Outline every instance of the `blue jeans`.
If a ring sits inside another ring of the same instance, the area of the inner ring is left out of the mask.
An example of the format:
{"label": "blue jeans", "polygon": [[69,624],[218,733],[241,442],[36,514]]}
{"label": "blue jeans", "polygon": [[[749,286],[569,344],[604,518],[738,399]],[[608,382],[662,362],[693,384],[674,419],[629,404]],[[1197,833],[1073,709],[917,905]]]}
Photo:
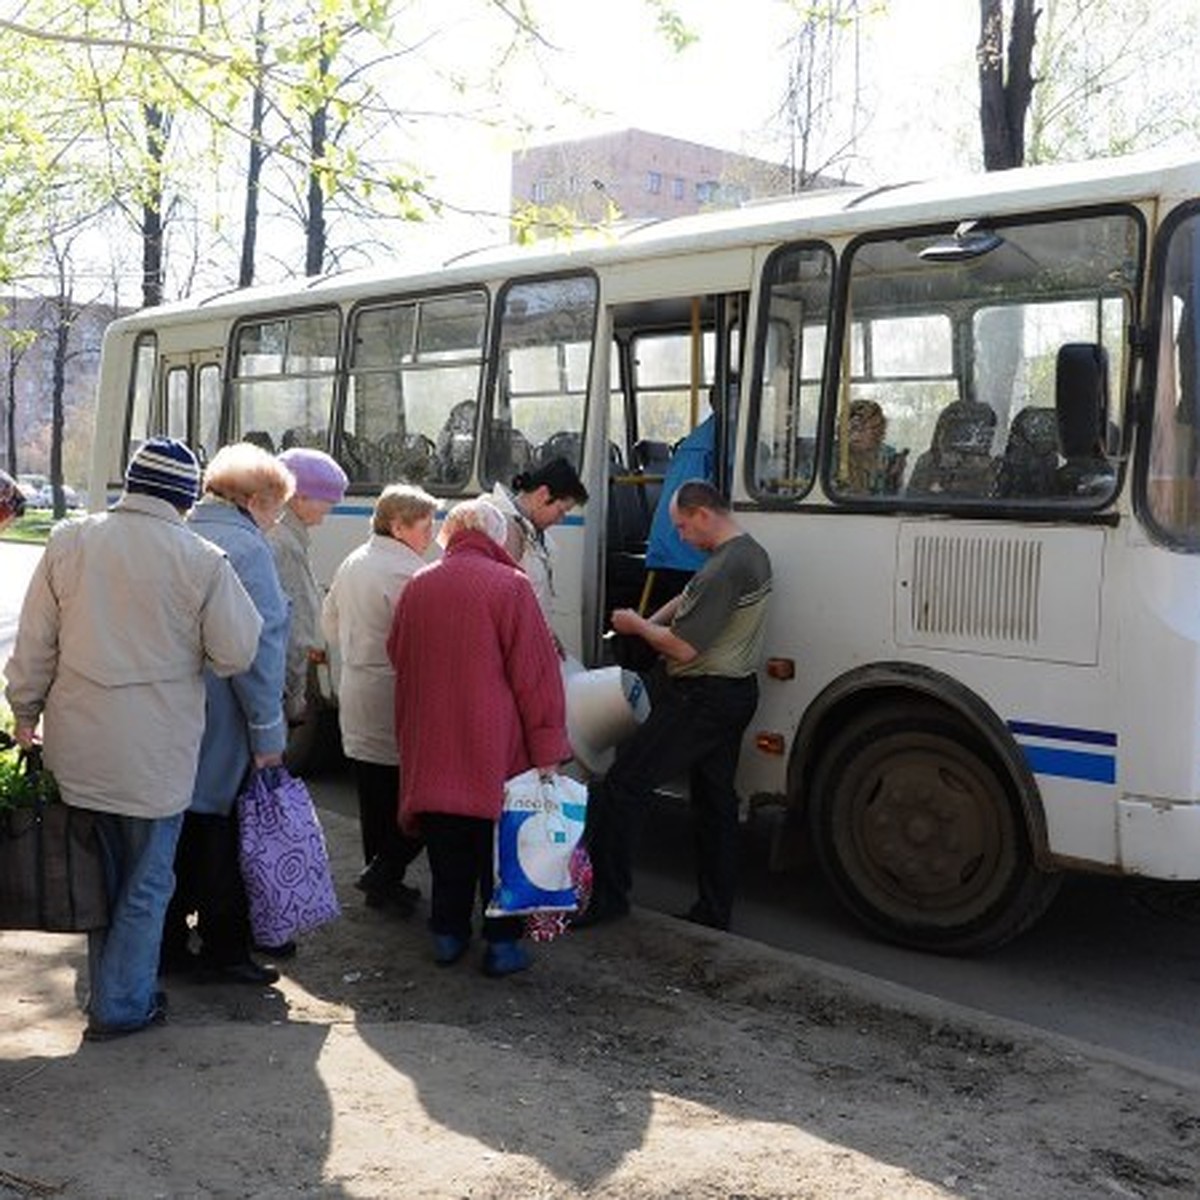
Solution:
{"label": "blue jeans", "polygon": [[88,934],[90,996],[87,1007],[92,1025],[135,1028],[145,1023],[154,1010],[160,948],[165,912],[174,889],[173,863],[184,814],[155,819],[98,813],[97,829],[103,853],[110,901],[110,926]]}

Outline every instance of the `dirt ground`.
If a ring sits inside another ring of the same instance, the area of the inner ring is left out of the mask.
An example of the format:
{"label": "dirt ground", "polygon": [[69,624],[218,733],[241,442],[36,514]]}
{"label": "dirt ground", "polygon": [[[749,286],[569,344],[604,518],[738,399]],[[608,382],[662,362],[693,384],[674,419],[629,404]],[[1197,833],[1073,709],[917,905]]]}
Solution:
{"label": "dirt ground", "polygon": [[444,1197],[477,1200],[687,1198],[1000,1198],[1193,1197],[1200,1193],[1200,1090],[1087,1056],[1078,1049],[749,942],[637,910],[625,923],[575,933],[539,949],[533,971],[499,982],[480,975],[478,951],[449,970],[432,965],[424,923],[366,909],[352,888],[357,829],[348,817],[324,815],[345,910],[340,921],[307,937],[278,987],[263,990],[172,982],[169,1024],[117,1043],[83,1044],[77,1003],[85,957],[81,938],[21,933],[0,934],[0,1197]]}

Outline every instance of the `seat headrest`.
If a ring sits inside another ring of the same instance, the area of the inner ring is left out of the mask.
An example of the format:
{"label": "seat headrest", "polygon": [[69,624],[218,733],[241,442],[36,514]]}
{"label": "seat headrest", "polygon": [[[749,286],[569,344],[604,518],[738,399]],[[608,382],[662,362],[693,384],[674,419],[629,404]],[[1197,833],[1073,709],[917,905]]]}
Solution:
{"label": "seat headrest", "polygon": [[993,434],[997,421],[996,413],[989,405],[968,401],[955,401],[946,407],[939,416],[933,438],[933,449],[939,453],[953,453],[979,455],[990,454]]}
{"label": "seat headrest", "polygon": [[1058,445],[1057,418],[1055,409],[1031,406],[1021,410],[1013,419],[1010,428],[1008,440],[1008,448],[1020,446],[1038,454],[1047,454],[1056,453]]}

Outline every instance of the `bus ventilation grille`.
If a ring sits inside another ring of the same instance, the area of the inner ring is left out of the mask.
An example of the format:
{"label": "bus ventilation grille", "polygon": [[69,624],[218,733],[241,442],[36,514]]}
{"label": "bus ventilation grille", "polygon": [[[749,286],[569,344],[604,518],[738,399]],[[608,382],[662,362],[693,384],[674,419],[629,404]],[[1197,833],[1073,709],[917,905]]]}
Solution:
{"label": "bus ventilation grille", "polygon": [[1038,617],[1043,545],[1037,540],[950,536],[927,536],[914,539],[910,624],[915,633],[994,641],[1036,643],[1039,633]]}

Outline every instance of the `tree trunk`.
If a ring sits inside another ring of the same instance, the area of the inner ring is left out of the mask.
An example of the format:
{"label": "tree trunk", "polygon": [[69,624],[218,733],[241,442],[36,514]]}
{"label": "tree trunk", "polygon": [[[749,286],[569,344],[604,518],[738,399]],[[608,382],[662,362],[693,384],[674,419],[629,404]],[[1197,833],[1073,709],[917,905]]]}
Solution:
{"label": "tree trunk", "polygon": [[65,424],[65,381],[70,335],[73,318],[70,292],[63,290],[52,305],[55,316],[55,332],[52,371],[52,413],[49,473],[53,497],[53,512],[55,519],[61,519],[66,511],[63,489],[63,444]]}
{"label": "tree trunk", "polygon": [[239,271],[239,287],[249,287],[254,279],[259,208],[259,190],[265,156],[263,133],[265,110],[265,95],[263,77],[266,47],[264,6],[260,2],[257,13],[255,43],[256,62],[258,69],[253,87],[249,154],[247,170],[241,261]]}
{"label": "tree trunk", "polygon": [[1025,153],[1025,126],[1034,84],[1032,61],[1039,10],[1034,7],[1034,0],[1013,0],[1013,13],[1006,54],[1005,47],[1003,0],[980,0],[981,28],[977,57],[980,92],[980,118],[985,170],[999,170],[1023,165]]}
{"label": "tree trunk", "polygon": [[143,267],[143,305],[149,307],[161,304],[163,297],[163,164],[170,120],[158,105],[148,104],[142,107],[146,130],[146,149],[150,164],[148,172],[148,194],[143,206],[142,229]]}
{"label": "tree trunk", "polygon": [[[325,201],[320,171],[326,151],[328,127],[328,105],[323,101],[310,116],[310,166],[308,184],[308,208],[307,213],[305,274],[310,277],[320,274],[324,266],[327,237],[325,218]],[[327,76],[330,64],[329,56],[323,52],[320,58],[319,70],[322,80]]]}
{"label": "tree trunk", "polygon": [[16,434],[16,418],[17,400],[16,377],[21,357],[13,352],[11,346],[7,358],[5,424],[7,445],[6,454],[8,471],[15,479],[18,473]]}

